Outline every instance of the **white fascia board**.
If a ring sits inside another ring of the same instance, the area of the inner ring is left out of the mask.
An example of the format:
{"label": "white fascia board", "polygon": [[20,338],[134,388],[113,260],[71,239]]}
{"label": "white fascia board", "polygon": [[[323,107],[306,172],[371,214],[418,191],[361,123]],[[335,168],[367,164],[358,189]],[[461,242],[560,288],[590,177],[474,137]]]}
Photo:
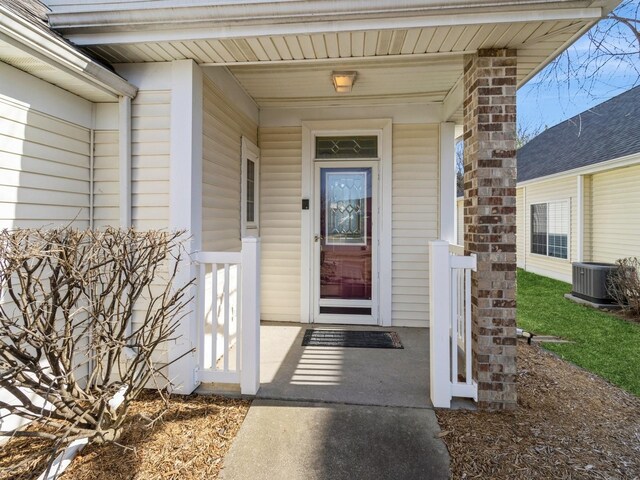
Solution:
{"label": "white fascia board", "polygon": [[[392,11],[388,17],[379,15],[367,18],[360,12],[355,19],[346,14],[329,19],[321,15],[303,21],[298,17],[279,17],[272,15],[259,21],[248,17],[226,19],[203,12],[201,7],[191,20],[176,21],[174,9],[169,9],[162,15],[156,15],[151,21],[143,16],[136,21],[131,11],[113,12],[114,18],[101,18],[99,23],[96,18],[77,19],[74,24],[65,25],[58,22],[57,27],[64,31],[65,37],[77,45],[99,45],[173,41],[184,41],[239,38],[276,35],[305,35],[354,31],[422,28],[445,26],[455,26],[553,21],[598,20],[604,15],[602,8],[572,8],[464,13],[458,12],[454,14],[398,16]],[[83,33],[82,29],[93,30]],[[99,28],[107,30],[98,33]],[[166,28],[167,24],[175,28]]]}
{"label": "white fascia board", "polygon": [[64,41],[47,35],[37,27],[26,21],[5,7],[0,5],[0,34],[4,41],[53,67],[61,70],[77,78],[114,97],[125,96],[132,98],[137,94],[137,89],[120,77],[92,60]]}
{"label": "white fascia board", "polygon": [[260,127],[271,127],[300,126],[303,121],[342,120],[347,120],[355,118],[391,118],[393,123],[416,124],[432,124],[439,123],[442,117],[440,104],[428,103],[413,103],[409,104],[385,105],[373,106],[369,105],[353,106],[328,106],[306,107],[302,108],[296,107],[275,108],[269,107],[260,108]]}
{"label": "white fascia board", "polygon": [[458,110],[462,104],[464,95],[463,92],[463,87],[464,73],[449,91],[443,102],[443,115],[442,122],[448,122],[451,118]]}
{"label": "white fascia board", "polygon": [[585,34],[602,18],[607,14],[603,11],[600,17],[591,20],[585,25],[569,39],[556,49],[552,54],[548,56],[546,60],[538,65],[532,70],[518,84],[518,88],[520,88],[552,62],[563,52],[569,48],[574,43]]}
{"label": "white fascia board", "polygon": [[544,182],[561,179],[567,177],[578,175],[590,175],[620,168],[633,166],[640,163],[640,153],[636,153],[602,162],[595,164],[566,171],[517,183],[517,188],[523,187],[534,184]]}

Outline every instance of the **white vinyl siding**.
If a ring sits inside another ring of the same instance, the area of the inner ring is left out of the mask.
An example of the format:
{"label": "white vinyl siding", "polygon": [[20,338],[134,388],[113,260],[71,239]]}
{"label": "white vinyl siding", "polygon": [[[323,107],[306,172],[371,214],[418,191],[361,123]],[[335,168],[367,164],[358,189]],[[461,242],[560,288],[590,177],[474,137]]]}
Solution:
{"label": "white vinyl siding", "polygon": [[95,131],[94,138],[94,228],[100,228],[108,226],[119,226],[120,222],[119,217],[119,136],[118,131],[112,130]]}
{"label": "white vinyl siding", "polygon": [[640,257],[640,165],[627,168],[592,175],[591,180],[591,256],[590,260],[600,262],[614,262],[618,259],[628,257]]}
{"label": "white vinyl siding", "polygon": [[170,149],[170,107],[171,95],[170,91],[148,91],[140,91],[132,103],[132,170],[131,174],[132,184],[132,218],[133,224],[138,230],[161,229],[169,227],[169,171]]}
{"label": "white vinyl siding", "polygon": [[[78,228],[87,228],[89,224],[90,133],[89,129],[34,110],[0,96],[0,228],[59,226],[70,224]],[[43,89],[50,89],[54,95],[58,89],[42,82]],[[86,108],[91,108],[87,101]]]}
{"label": "white vinyl siding", "polygon": [[261,294],[262,319],[278,321],[300,321],[300,313],[301,211],[300,207],[301,195],[301,181],[302,129],[298,127],[260,128],[259,145],[261,149],[260,182],[260,218],[262,259]]}
{"label": "white vinyl siding", "polygon": [[203,232],[202,242],[204,251],[239,251],[241,247],[240,234],[241,158],[241,140],[244,135],[253,143],[257,143],[257,125],[233,105],[216,86],[212,81],[205,77],[203,81]]}
{"label": "white vinyl siding", "polygon": [[[523,193],[526,199],[517,204],[518,208],[518,256],[519,254],[518,264],[522,265],[523,259],[528,271],[565,281],[570,283],[572,271],[571,262],[576,259],[577,237],[577,218],[575,214],[577,210],[577,178],[573,176],[554,180],[544,181],[526,185]],[[535,204],[568,201],[570,221],[569,228],[569,254],[567,259],[555,258],[531,253],[531,205]],[[521,258],[523,245],[525,258]]]}
{"label": "white vinyl siding", "polygon": [[429,306],[428,279],[429,262],[428,257],[428,241],[438,238],[438,204],[439,200],[438,181],[439,130],[438,125],[397,125],[393,125],[393,195],[392,292],[393,296],[392,323],[399,326],[427,326]]}

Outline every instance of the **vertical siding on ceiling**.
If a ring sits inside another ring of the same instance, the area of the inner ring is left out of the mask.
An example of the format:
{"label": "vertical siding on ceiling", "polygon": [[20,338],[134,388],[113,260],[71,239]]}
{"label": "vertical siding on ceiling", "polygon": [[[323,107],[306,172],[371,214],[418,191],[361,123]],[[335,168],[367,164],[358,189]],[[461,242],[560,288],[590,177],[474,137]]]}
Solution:
{"label": "vertical siding on ceiling", "polygon": [[393,306],[392,321],[394,325],[421,326],[428,326],[429,295],[428,290],[428,242],[438,237],[438,204],[439,200],[438,181],[439,130],[438,125],[411,125],[395,124],[393,128],[393,235],[392,256],[393,260],[392,281]]}
{"label": "vertical siding on ceiling", "polygon": [[140,91],[132,103],[132,213],[133,225],[140,230],[168,228],[169,223],[169,171],[170,149],[170,106],[171,96],[170,91],[148,91]]}
{"label": "vertical siding on ceiling", "polygon": [[0,99],[0,228],[59,226],[71,223],[78,228],[87,228],[89,224],[89,177],[90,133],[88,129],[19,105],[8,100]]}
{"label": "vertical siding on ceiling", "polygon": [[239,251],[241,246],[240,237],[241,139],[244,135],[253,142],[257,144],[257,125],[234,106],[215,85],[212,81],[205,77],[203,87],[203,249],[210,251]]}
{"label": "vertical siding on ceiling", "polygon": [[636,166],[593,175],[591,188],[592,192],[592,260],[600,262],[614,262],[618,259],[628,257],[640,257],[640,196],[637,189],[640,184],[640,165]]}
{"label": "vertical siding on ceiling", "polygon": [[526,187],[522,187],[516,189],[516,242],[517,264],[518,268],[525,268],[526,264],[526,237],[528,229],[525,224],[526,211],[525,210],[525,205]]}
{"label": "vertical siding on ceiling", "polygon": [[263,320],[286,321],[300,321],[300,278],[301,212],[299,203],[301,196],[301,163],[302,135],[300,127],[285,127],[281,128],[261,128],[259,143],[261,151],[260,222],[262,255],[261,300],[262,316]]}
{"label": "vertical siding on ceiling", "polygon": [[119,136],[118,131],[112,130],[95,131],[94,140],[94,227],[119,226]]}
{"label": "vertical siding on ceiling", "polygon": [[[526,202],[524,206],[524,220],[526,224],[526,232],[524,240],[526,269],[530,271],[568,282],[570,282],[572,273],[571,263],[576,257],[577,240],[576,236],[577,228],[577,182],[576,175],[564,178],[530,184],[526,185]],[[530,223],[531,204],[557,201],[570,200],[570,250],[568,259],[560,259],[531,253]],[[517,247],[520,248],[520,242]]]}

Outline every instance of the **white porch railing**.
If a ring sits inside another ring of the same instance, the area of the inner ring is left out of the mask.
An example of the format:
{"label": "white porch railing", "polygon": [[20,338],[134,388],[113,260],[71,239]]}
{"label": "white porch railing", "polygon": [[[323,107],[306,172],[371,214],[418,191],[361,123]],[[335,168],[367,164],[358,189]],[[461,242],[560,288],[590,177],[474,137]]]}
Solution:
{"label": "white porch railing", "polygon": [[430,388],[431,400],[435,407],[446,408],[450,407],[452,397],[461,397],[472,398],[477,401],[477,385],[472,376],[471,304],[471,271],[476,269],[476,256],[464,256],[464,248],[444,241],[432,241],[429,246],[430,262],[429,280],[430,292]]}
{"label": "white porch railing", "polygon": [[259,238],[243,238],[241,252],[200,252],[195,255],[195,260],[199,266],[198,273],[197,315],[198,323],[198,367],[196,371],[197,382],[240,385],[241,394],[255,395],[259,387],[260,337],[260,299]]}

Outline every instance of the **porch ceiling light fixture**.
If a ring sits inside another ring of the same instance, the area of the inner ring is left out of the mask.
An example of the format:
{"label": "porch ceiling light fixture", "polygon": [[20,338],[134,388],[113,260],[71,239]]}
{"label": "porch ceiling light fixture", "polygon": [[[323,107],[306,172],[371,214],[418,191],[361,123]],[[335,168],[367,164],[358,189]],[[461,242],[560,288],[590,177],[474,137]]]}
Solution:
{"label": "porch ceiling light fixture", "polygon": [[350,93],[351,91],[358,72],[352,71],[350,72],[332,72],[332,77],[333,83],[336,93]]}

